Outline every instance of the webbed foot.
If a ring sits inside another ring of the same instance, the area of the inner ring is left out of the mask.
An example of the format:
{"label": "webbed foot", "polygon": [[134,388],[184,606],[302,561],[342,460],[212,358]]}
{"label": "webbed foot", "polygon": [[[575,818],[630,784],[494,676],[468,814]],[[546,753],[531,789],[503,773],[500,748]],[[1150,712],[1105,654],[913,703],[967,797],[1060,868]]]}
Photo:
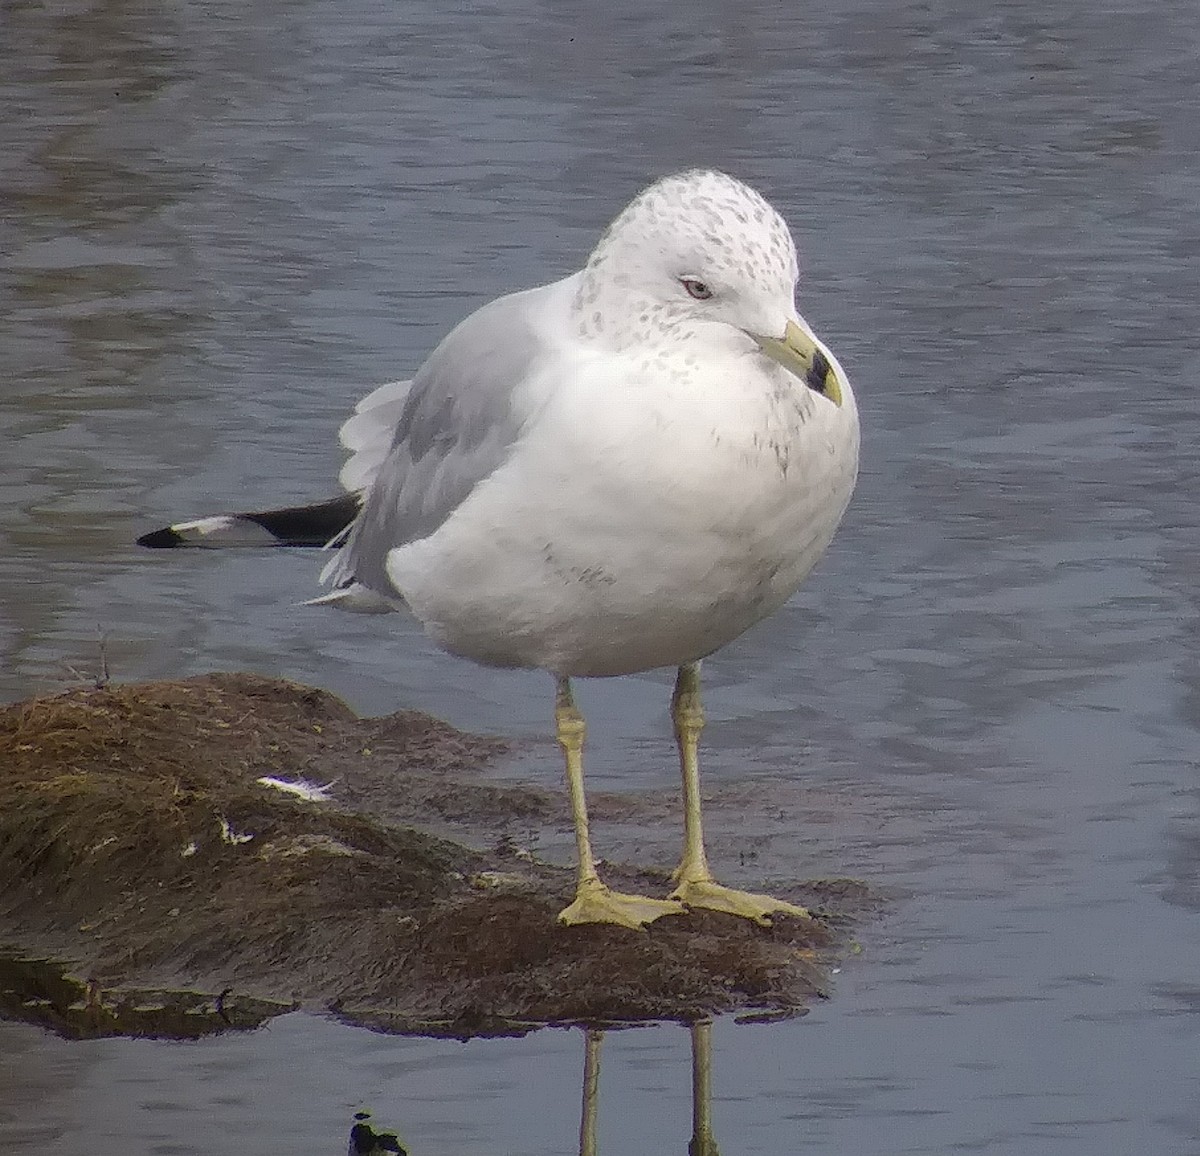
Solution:
{"label": "webbed foot", "polygon": [[574,925],[590,923],[611,923],[639,930],[662,916],[687,913],[683,904],[672,899],[662,900],[615,891],[598,881],[581,884],[573,902],[558,915],[558,922],[565,925]]}
{"label": "webbed foot", "polygon": [[767,895],[739,890],[722,885],[711,879],[682,880],[669,897],[689,906],[727,913],[750,919],[764,926],[770,926],[772,914],[783,913],[811,918],[807,909]]}

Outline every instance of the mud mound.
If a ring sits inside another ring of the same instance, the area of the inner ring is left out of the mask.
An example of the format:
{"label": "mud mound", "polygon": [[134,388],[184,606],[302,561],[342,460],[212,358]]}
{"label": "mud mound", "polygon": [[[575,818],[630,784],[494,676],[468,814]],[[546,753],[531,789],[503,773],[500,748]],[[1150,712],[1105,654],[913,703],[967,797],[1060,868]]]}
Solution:
{"label": "mud mound", "polygon": [[[837,919],[781,920],[770,930],[711,912],[664,919],[643,933],[605,926],[561,928],[553,918],[572,893],[572,872],[540,862],[502,837],[515,820],[526,826],[562,816],[561,803],[537,791],[485,782],[486,766],[507,748],[499,740],[470,736],[414,711],[361,721],[341,701],[319,690],[251,675],[212,675],[188,680],[77,690],[0,709],[0,940],[20,955],[67,959],[84,986],[69,997],[95,1032],[132,1031],[130,990],[222,992],[217,1009],[236,997],[299,1002],[392,1030],[479,1034],[523,1029],[540,1023],[694,1017],[737,1008],[796,1010],[824,987],[818,953],[833,949]],[[0,1013],[23,1015],[68,999],[62,984],[37,992],[36,969],[0,994]],[[615,884],[660,893],[667,878],[613,867],[606,872]],[[308,799],[260,781],[267,777],[286,784],[330,784],[324,798]],[[868,903],[864,888],[842,884],[834,901],[844,912]],[[828,885],[797,888],[800,901],[828,900]],[[443,837],[452,820],[472,845]],[[72,1022],[64,1003],[57,1026]]]}

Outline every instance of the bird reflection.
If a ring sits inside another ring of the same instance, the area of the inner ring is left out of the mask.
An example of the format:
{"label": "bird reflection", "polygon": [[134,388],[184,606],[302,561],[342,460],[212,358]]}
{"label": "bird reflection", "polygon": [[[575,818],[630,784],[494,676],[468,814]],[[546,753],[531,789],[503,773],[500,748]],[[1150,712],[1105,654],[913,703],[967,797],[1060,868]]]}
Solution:
{"label": "bird reflection", "polygon": [[[721,1156],[713,1133],[711,1108],[712,1022],[706,1021],[693,1024],[690,1029],[692,1060],[692,1135],[687,1145],[686,1156]],[[579,1145],[580,1156],[598,1156],[598,1116],[601,1052],[605,1031],[598,1029],[584,1029],[585,1043]],[[348,1156],[407,1156],[408,1150],[399,1142],[395,1133],[375,1131],[371,1125],[369,1112],[357,1112],[351,1132]]]}
{"label": "bird reflection", "polygon": [[[690,1029],[692,1053],[692,1135],[687,1147],[687,1156],[721,1156],[713,1133],[711,1109],[712,1022],[706,1021],[693,1024]],[[580,1136],[580,1156],[598,1156],[597,1122],[601,1050],[604,1031],[588,1028],[585,1032],[585,1048]]]}

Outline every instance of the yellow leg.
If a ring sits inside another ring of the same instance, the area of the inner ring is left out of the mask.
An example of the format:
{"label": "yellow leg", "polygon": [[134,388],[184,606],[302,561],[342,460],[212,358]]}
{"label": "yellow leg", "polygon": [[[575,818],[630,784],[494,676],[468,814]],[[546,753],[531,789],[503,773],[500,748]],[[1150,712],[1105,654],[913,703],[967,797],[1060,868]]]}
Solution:
{"label": "yellow leg", "polygon": [[672,700],[672,714],[682,773],[685,832],[683,858],[673,877],[677,885],[670,897],[692,907],[700,907],[745,917],[764,925],[770,925],[770,914],[778,912],[809,916],[804,908],[765,895],[728,888],[715,882],[707,862],[703,840],[698,758],[699,737],[705,721],[700,695],[700,671],[699,662],[680,667]]}
{"label": "yellow leg", "polygon": [[575,900],[558,915],[559,922],[568,925],[603,922],[638,928],[664,915],[685,913],[682,903],[670,900],[660,900],[613,891],[599,879],[591,849],[582,768],[582,749],[586,729],[584,719],[575,704],[568,679],[560,678],[557,685],[555,714],[557,738],[564,751],[568,786],[576,835],[578,862],[578,880]]}

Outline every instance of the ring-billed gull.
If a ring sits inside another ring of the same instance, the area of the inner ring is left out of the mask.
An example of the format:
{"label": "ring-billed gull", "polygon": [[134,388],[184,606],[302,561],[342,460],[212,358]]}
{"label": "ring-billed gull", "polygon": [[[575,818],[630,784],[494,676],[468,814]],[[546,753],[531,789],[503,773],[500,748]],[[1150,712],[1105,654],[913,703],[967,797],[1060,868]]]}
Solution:
{"label": "ring-billed gull", "polygon": [[[772,912],[803,910],[777,899],[721,886],[711,875],[703,843],[697,752],[701,728],[700,661],[782,606],[825,551],[848,503],[856,479],[859,435],[855,400],[843,370],[795,309],[797,257],[787,224],[759,194],[725,173],[695,170],[664,178],[642,191],[610,225],[579,272],[548,285],[502,297],[471,314],[441,342],[411,380],[385,384],[363,399],[340,433],[351,455],[340,477],[351,496],[308,508],[201,519],[147,535],[144,545],[255,543],[310,544],[332,536],[337,550],[321,575],[333,591],[316,601],[358,611],[408,608],[443,649],[486,665],[543,669],[556,678],[555,723],[565,762],[578,851],[577,893],[558,919],[565,924],[609,922],[635,927],[700,906],[769,923]],[[671,708],[683,779],[684,852],[667,899],[617,893],[600,881],[591,847],[583,781],[584,720],[572,697],[571,677],[622,675],[661,667],[679,668]]]}

